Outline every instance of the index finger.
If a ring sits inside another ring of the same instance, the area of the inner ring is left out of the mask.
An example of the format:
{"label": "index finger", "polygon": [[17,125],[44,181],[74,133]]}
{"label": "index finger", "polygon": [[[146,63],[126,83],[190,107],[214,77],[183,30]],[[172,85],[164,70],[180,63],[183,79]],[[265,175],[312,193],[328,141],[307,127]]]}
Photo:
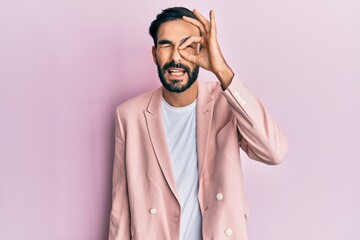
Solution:
{"label": "index finger", "polygon": [[194,14],[205,27],[207,33],[208,31],[209,33],[210,28],[209,30],[210,27],[210,23],[198,10],[194,9],[193,12]]}
{"label": "index finger", "polygon": [[202,35],[204,36],[206,35],[206,31],[203,25],[199,20],[185,16],[183,16],[183,19],[188,22],[194,25],[199,28]]}
{"label": "index finger", "polygon": [[204,44],[203,38],[200,36],[190,36],[188,39],[181,44],[180,43],[179,49],[184,49],[194,43],[199,44]]}
{"label": "index finger", "polygon": [[214,10],[211,10],[209,14],[210,16],[210,27],[212,30],[216,30],[216,24],[215,19]]}

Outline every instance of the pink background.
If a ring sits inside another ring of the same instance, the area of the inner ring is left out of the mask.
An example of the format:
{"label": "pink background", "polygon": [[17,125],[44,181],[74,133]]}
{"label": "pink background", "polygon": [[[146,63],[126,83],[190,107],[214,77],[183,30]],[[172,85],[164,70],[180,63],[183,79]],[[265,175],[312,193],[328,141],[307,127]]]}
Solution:
{"label": "pink background", "polygon": [[[308,0],[207,1],[201,4],[190,1],[132,1],[68,0],[56,1],[32,0],[0,1],[0,240],[27,240],[103,240],[107,239],[113,153],[114,123],[113,116],[116,106],[128,98],[160,85],[151,56],[152,39],[148,35],[149,24],[160,10],[176,4],[199,9],[203,14],[214,8],[217,19],[219,39],[225,57],[238,76],[261,98],[268,109],[279,122],[289,139],[290,149],[282,165],[274,167],[244,159],[245,182],[251,210],[249,225],[250,240],[302,240],[306,239],[347,240],[360,240],[360,93],[360,5],[358,0]],[[202,70],[200,77],[204,79],[215,78]]]}

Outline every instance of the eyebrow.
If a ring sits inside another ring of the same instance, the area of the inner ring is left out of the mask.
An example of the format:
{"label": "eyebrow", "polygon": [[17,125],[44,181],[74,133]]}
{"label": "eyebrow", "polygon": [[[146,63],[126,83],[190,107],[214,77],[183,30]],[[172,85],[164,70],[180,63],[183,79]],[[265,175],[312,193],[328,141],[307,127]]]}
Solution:
{"label": "eyebrow", "polygon": [[[160,39],[158,42],[159,45],[172,44],[173,44],[173,42],[169,40],[164,39]],[[190,36],[183,38],[180,42],[180,44],[184,43],[189,37],[190,39]]]}

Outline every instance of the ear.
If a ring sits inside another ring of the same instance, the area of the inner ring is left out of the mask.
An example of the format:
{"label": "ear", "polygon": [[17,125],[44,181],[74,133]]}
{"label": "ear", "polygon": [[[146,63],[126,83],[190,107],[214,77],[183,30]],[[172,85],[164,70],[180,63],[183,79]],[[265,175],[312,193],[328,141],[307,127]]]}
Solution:
{"label": "ear", "polygon": [[154,45],[152,48],[152,54],[154,63],[157,64],[156,52],[156,48]]}

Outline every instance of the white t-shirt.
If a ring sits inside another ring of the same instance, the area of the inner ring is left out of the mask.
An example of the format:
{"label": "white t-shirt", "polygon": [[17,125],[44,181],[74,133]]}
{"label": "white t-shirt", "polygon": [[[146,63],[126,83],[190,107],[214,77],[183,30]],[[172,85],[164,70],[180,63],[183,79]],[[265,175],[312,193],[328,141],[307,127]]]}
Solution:
{"label": "white t-shirt", "polygon": [[199,185],[198,166],[197,152],[196,135],[196,99],[192,104],[182,107],[173,107],[166,102],[163,97],[162,106],[162,114],[164,127],[167,140],[167,144],[170,155],[173,171],[180,200],[181,209],[180,232],[180,240],[201,240],[202,238],[201,230],[202,226],[202,219],[198,199],[198,189]]}

